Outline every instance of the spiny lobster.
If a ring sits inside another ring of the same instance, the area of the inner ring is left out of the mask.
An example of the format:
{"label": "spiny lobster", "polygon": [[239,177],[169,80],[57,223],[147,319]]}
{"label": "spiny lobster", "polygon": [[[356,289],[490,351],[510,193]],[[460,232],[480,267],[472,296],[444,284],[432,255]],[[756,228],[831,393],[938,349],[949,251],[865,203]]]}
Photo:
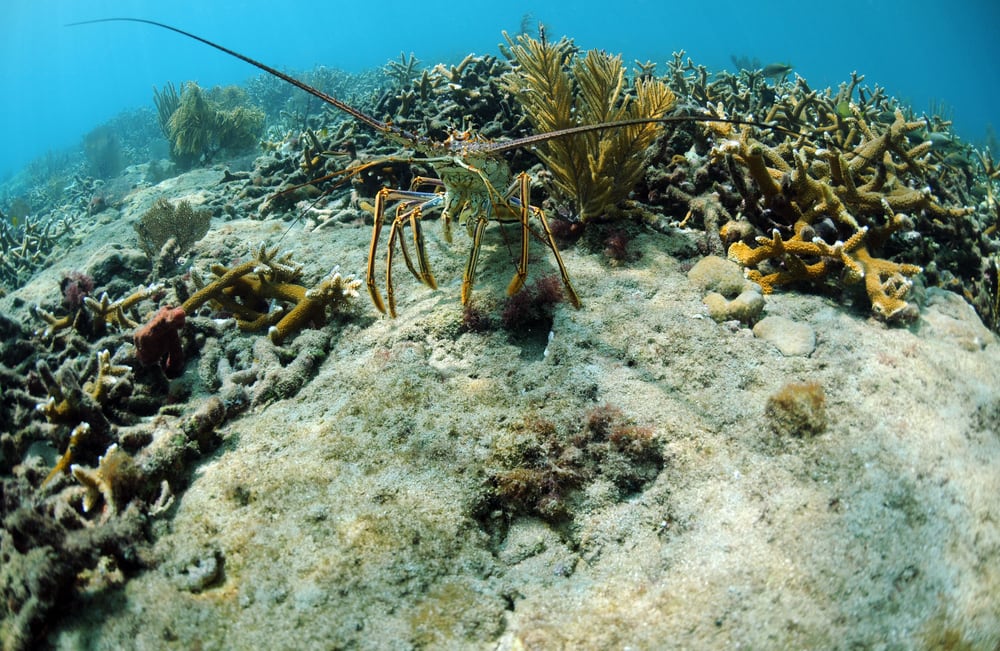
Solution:
{"label": "spiny lobster", "polygon": [[[439,179],[417,178],[409,190],[382,188],[375,197],[374,222],[366,269],[366,284],[373,303],[379,311],[395,318],[396,308],[392,275],[392,264],[397,240],[408,268],[419,281],[436,290],[436,283],[428,262],[420,222],[428,213],[440,211],[446,240],[450,241],[450,221],[455,217],[473,239],[461,287],[461,302],[467,304],[470,297],[485,229],[490,221],[518,223],[521,231],[519,258],[515,263],[515,273],[507,288],[508,296],[518,292],[526,283],[530,236],[534,235],[550,249],[557,265],[569,302],[579,309],[581,302],[572,284],[543,210],[530,204],[530,183],[527,173],[514,174],[500,154],[554,139],[584,133],[651,123],[692,122],[722,122],[786,132],[799,138],[801,134],[770,124],[734,118],[683,115],[631,119],[577,126],[503,141],[488,141],[463,132],[454,133],[441,143],[377,119],[293,77],[250,57],[184,30],[151,20],[135,18],[107,18],[71,24],[78,25],[108,22],[132,22],[148,24],[183,35],[245,62],[298,88],[347,114],[390,140],[425,156],[419,162],[428,164],[438,173]],[[396,209],[389,228],[386,262],[386,298],[384,302],[375,280],[375,261],[387,208],[394,203]],[[415,266],[401,232],[407,225],[411,228],[416,260]],[[542,235],[531,229],[532,216],[541,224]],[[435,187],[431,192],[416,190],[421,186]],[[354,169],[351,174],[378,162],[373,162]]]}

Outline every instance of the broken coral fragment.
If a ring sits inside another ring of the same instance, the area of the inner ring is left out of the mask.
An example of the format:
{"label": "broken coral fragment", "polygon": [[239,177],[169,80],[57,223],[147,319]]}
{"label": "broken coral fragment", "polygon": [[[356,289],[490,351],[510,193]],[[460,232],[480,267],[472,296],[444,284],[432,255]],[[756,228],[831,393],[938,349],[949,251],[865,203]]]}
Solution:
{"label": "broken coral fragment", "polygon": [[127,503],[136,482],[138,470],[131,455],[120,449],[117,444],[112,444],[100,458],[96,469],[87,468],[76,464],[71,465],[71,473],[86,489],[82,506],[85,513],[90,513],[103,501],[105,507],[103,519],[120,512],[123,506]]}

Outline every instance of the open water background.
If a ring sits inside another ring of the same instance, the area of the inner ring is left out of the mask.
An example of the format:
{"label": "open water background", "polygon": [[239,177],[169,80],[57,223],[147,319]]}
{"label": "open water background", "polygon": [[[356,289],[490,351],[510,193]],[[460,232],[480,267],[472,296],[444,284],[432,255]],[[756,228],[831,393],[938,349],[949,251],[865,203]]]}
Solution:
{"label": "open water background", "polygon": [[141,17],[173,24],[290,72],[324,65],[354,72],[380,67],[403,52],[413,53],[425,64],[457,60],[470,52],[496,53],[502,29],[515,34],[528,13],[531,24],[546,23],[548,37],[572,36],[583,49],[598,47],[633,59],[658,61],[660,73],[673,51],[682,50],[712,71],[733,67],[730,55],[754,56],[763,63],[788,62],[815,88],[838,85],[855,70],[923,112],[936,102],[951,110],[959,136],[976,143],[985,143],[988,125],[997,125],[1000,100],[1000,4],[994,0],[910,1],[840,0],[836,2],[748,1],[685,2],[626,0],[614,2],[445,2],[441,0],[360,2],[191,1],[151,2],[136,0],[5,0],[0,7],[0,182],[46,152],[76,147],[87,132],[124,110],[152,104],[152,88],[193,79],[204,87],[241,82],[258,74],[255,69],[175,34],[139,24],[117,23],[66,28],[65,23],[114,16]]}

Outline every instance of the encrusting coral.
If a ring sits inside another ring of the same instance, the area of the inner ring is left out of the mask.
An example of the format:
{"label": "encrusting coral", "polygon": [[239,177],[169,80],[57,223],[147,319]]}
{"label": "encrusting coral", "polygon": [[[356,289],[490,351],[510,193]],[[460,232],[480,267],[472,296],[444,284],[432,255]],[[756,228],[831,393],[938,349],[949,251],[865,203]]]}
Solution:
{"label": "encrusting coral", "polygon": [[[523,33],[514,39],[505,34],[516,67],[503,78],[504,87],[516,97],[539,133],[587,124],[595,124],[629,119],[662,117],[673,105],[675,96],[665,83],[652,77],[636,79],[632,88],[626,93],[625,73],[620,56],[613,57],[600,50],[592,50],[577,61],[575,45],[565,38],[555,43],[537,40]],[[537,153],[552,173],[558,190],[574,202],[581,222],[608,214],[633,189],[645,171],[643,152],[663,130],[662,125],[653,122],[553,139],[539,144]]]}

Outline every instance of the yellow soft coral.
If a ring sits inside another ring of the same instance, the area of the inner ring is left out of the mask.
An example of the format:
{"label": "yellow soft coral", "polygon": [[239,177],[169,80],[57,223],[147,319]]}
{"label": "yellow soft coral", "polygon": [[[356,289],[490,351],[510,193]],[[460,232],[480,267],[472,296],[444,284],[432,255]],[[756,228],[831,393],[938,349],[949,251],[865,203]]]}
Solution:
{"label": "yellow soft coral", "polygon": [[[517,67],[503,79],[504,87],[517,98],[537,131],[546,132],[586,124],[597,124],[630,119],[663,117],[676,100],[674,94],[662,81],[652,78],[636,80],[631,93],[626,93],[624,67],[620,56],[614,57],[594,49],[578,60],[573,43],[565,38],[554,44],[519,34],[515,41],[505,34]],[[651,122],[557,138],[540,144],[537,153],[552,173],[558,190],[575,202],[581,222],[606,214],[632,190],[645,172],[643,153],[662,130],[662,124]]]}

